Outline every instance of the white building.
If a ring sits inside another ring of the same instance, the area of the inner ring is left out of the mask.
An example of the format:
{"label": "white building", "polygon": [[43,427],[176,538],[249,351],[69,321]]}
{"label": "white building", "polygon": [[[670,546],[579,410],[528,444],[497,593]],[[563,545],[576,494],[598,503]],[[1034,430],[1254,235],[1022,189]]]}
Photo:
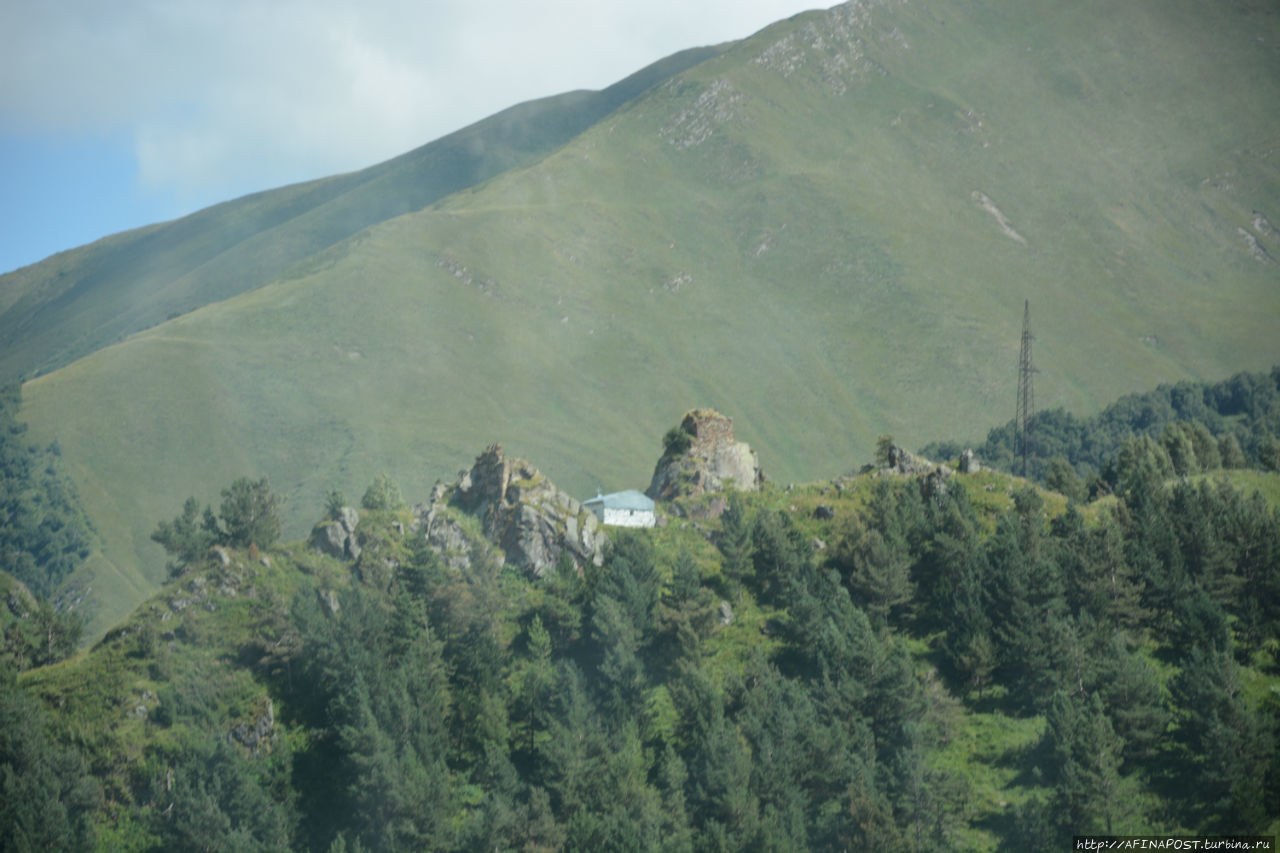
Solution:
{"label": "white building", "polygon": [[583,506],[590,510],[602,524],[627,527],[651,527],[655,525],[654,501],[635,489],[600,496],[583,502]]}

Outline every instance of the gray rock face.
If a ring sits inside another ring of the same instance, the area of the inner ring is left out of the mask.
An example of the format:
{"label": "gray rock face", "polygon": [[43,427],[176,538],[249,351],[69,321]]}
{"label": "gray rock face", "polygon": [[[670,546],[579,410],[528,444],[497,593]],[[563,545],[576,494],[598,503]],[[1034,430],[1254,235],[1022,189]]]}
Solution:
{"label": "gray rock face", "polygon": [[730,604],[727,600],[721,600],[719,604],[719,622],[721,626],[727,626],[732,623],[734,617],[734,613]]}
{"label": "gray rock face", "polygon": [[333,617],[338,616],[341,610],[340,603],[336,594],[333,590],[318,590],[316,592],[318,601],[327,616]]}
{"label": "gray rock face", "polygon": [[895,446],[889,451],[888,468],[892,474],[911,475],[925,474],[932,470],[933,466],[929,460],[914,455],[900,447]]}
{"label": "gray rock face", "polygon": [[350,507],[342,507],[337,520],[323,521],[313,528],[310,539],[310,545],[323,553],[341,559],[358,559],[362,551],[355,534],[359,519],[357,511]]}
{"label": "gray rock face", "polygon": [[311,546],[329,556],[340,558],[346,558],[346,534],[340,523],[333,521],[319,523],[313,528],[310,539]]}
{"label": "gray rock face", "polygon": [[946,494],[949,480],[954,473],[948,467],[940,465],[920,478],[920,487],[922,496],[926,501],[933,497],[938,497]]}
{"label": "gray rock face", "polygon": [[[486,537],[500,548],[508,562],[536,577],[544,577],[566,551],[577,566],[589,562],[599,566],[602,561],[602,550],[607,538],[593,514],[583,509],[579,502],[561,490],[526,460],[504,457],[501,445],[493,445],[478,457],[470,470],[461,473],[451,501],[457,508],[480,519]],[[429,539],[435,527],[433,523],[428,532]],[[452,536],[443,530],[440,535]]]}
{"label": "gray rock face", "polygon": [[259,713],[252,715],[250,719],[241,722],[228,733],[228,739],[239,743],[255,756],[259,755],[264,751],[270,751],[270,742],[274,734],[274,709],[272,701],[268,698],[265,703],[265,708]]}
{"label": "gray rock face", "polygon": [[967,474],[976,473],[981,470],[981,465],[977,459],[976,455],[972,449],[966,449],[961,455],[959,459],[959,472]]}
{"label": "gray rock face", "polygon": [[669,500],[679,497],[693,497],[709,492],[720,492],[730,485],[742,491],[754,491],[763,483],[764,477],[757,455],[746,443],[735,441],[731,419],[711,409],[698,409],[687,412],[678,428],[688,438],[688,448],[681,449],[677,446],[666,453],[658,462],[646,495],[655,500]]}

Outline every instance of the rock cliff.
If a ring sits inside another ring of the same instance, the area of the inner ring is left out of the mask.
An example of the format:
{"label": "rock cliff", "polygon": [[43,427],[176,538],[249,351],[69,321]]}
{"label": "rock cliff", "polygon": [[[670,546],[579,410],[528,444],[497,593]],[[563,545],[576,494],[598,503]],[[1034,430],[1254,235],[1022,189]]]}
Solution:
{"label": "rock cliff", "polygon": [[537,577],[544,576],[566,551],[578,566],[588,561],[598,566],[602,561],[602,549],[607,540],[594,515],[572,497],[558,488],[534,466],[522,459],[504,457],[501,445],[494,444],[479,455],[471,469],[461,472],[451,499],[453,505],[480,520],[485,535],[503,551],[507,562]]}
{"label": "rock cliff", "polygon": [[665,440],[666,450],[656,466],[651,483],[645,493],[654,500],[669,500],[679,497],[695,497],[704,493],[721,491],[731,484],[740,490],[749,491],[756,490],[765,479],[757,455],[746,443],[734,440],[732,419],[711,409],[696,409],[687,413],[679,426],[668,433]]}

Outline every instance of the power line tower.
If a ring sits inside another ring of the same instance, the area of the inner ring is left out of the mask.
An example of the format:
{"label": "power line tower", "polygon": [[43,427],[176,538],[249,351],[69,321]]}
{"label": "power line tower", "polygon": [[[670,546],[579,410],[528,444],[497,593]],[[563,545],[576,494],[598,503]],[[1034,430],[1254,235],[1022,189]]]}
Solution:
{"label": "power line tower", "polygon": [[1029,476],[1029,461],[1033,440],[1034,398],[1033,377],[1036,372],[1032,359],[1032,346],[1033,338],[1030,328],[1029,298],[1024,305],[1024,320],[1020,348],[1018,393],[1015,420],[1015,456],[1021,457],[1021,475],[1025,477]]}

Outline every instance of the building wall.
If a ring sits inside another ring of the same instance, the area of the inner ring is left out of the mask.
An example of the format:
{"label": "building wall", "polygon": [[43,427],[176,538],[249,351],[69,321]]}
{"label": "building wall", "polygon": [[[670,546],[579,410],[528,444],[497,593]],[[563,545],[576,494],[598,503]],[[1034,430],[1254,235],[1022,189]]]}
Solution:
{"label": "building wall", "polygon": [[655,523],[654,513],[651,511],[604,508],[603,523],[607,525],[626,527],[653,527]]}

